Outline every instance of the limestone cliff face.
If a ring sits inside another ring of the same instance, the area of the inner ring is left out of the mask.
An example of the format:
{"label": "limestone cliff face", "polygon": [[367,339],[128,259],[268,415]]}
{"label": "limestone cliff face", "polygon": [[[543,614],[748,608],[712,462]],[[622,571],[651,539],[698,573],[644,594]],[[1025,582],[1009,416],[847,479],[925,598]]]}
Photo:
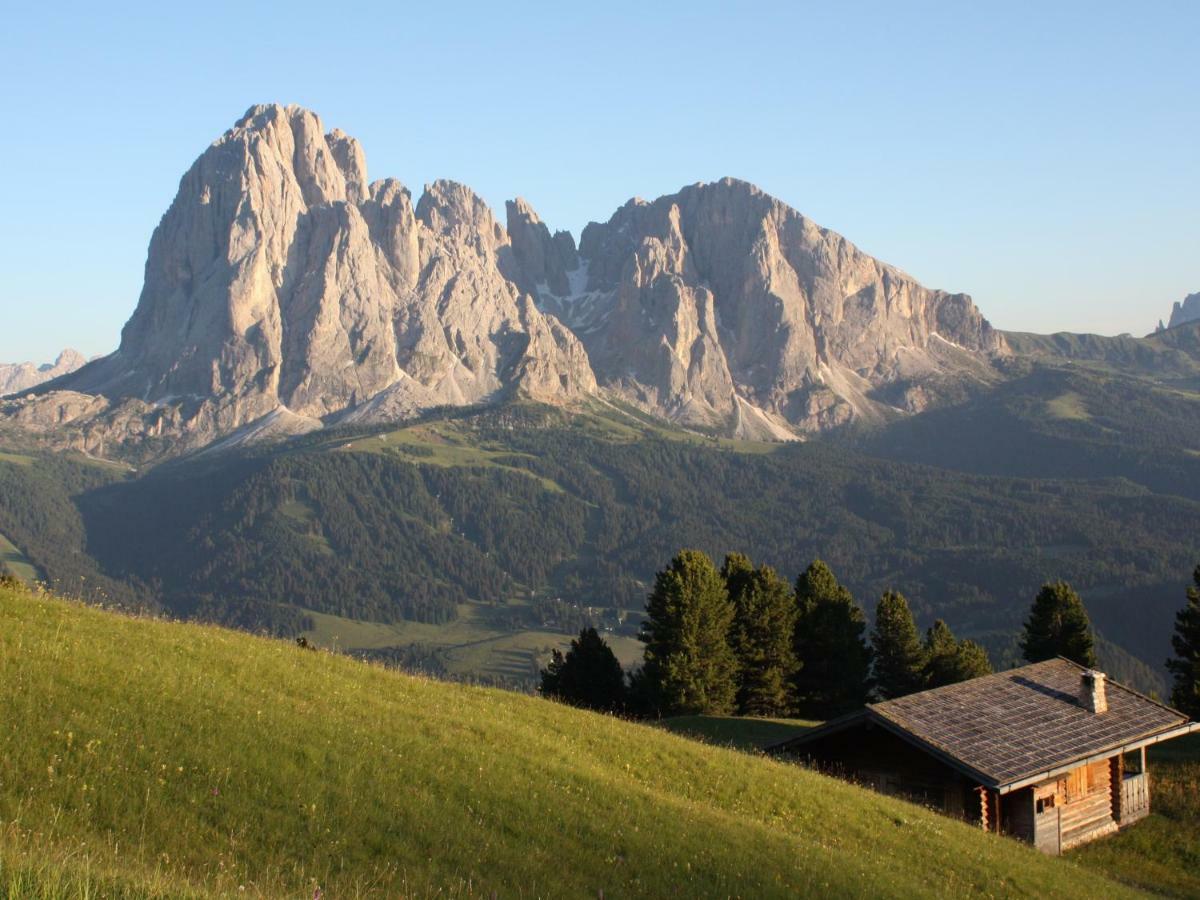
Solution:
{"label": "limestone cliff face", "polygon": [[62,351],[53,362],[40,365],[29,362],[10,364],[0,364],[0,396],[16,394],[75,371],[86,363],[86,359],[78,352],[69,348]]}
{"label": "limestone cliff face", "polygon": [[665,418],[739,435],[785,439],[850,422],[904,414],[938,401],[942,382],[995,378],[991,360],[1007,347],[966,296],[929,290],[748,184],[732,180],[696,185],[651,203],[631,200],[606,223],[588,226],[577,249],[569,233],[553,233],[523,199],[507,203],[505,226],[468,187],[443,180],[426,186],[417,202],[398,180],[370,181],[360,144],[300,107],[255,106],[196,160],[151,239],[141,296],[116,351],[33,396],[0,404],[0,417],[89,452],[152,443],[166,454],[202,447],[220,439],[241,440],[301,432],[341,422],[396,421],[436,406],[487,403],[515,393],[558,404],[611,394]]}
{"label": "limestone cliff face", "polygon": [[433,405],[474,403],[511,389],[547,399],[570,399],[596,388],[582,348],[571,334],[521,297],[508,237],[479,198],[463,186],[441,181],[428,187],[415,210],[408,191],[394,179],[368,184],[364,154],[357,141],[336,130],[326,133],[318,116],[299,107],[255,106],[200,157],[181,181],[179,193],[151,239],[143,291],[116,353],[87,368],[68,386],[76,391],[182,410],[181,436],[198,445],[284,409],[311,428],[343,413],[393,409],[410,413]]}
{"label": "limestone cliff face", "polygon": [[992,378],[988,358],[1007,352],[1002,336],[987,323],[967,296],[930,290],[745,182],[730,180],[695,185],[651,203],[631,200],[605,224],[591,224],[583,233],[578,254],[587,280],[573,297],[542,288],[543,305],[577,327],[600,383],[659,415],[741,433],[781,436],[919,409],[937,392],[930,385],[943,376]]}

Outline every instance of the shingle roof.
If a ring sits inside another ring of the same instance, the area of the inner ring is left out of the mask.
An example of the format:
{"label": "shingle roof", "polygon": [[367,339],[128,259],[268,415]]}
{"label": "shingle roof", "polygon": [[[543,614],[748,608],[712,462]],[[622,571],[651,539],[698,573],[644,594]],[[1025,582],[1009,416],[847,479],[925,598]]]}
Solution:
{"label": "shingle roof", "polygon": [[[911,737],[996,786],[1007,785],[1185,724],[1187,716],[1111,681],[1107,682],[1108,711],[1096,715],[1081,706],[1078,697],[1083,667],[1059,658],[871,705],[865,715]],[[801,744],[809,735],[790,743]],[[822,728],[810,734],[815,738]]]}

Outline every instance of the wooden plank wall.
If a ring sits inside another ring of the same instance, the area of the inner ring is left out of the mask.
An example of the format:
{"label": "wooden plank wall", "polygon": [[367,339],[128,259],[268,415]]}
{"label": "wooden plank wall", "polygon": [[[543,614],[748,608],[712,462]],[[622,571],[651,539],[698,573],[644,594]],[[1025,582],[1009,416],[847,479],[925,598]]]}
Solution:
{"label": "wooden plank wall", "polygon": [[1058,783],[1062,786],[1062,801],[1058,813],[1058,825],[1060,829],[1062,851],[1116,830],[1116,823],[1112,817],[1112,778],[1109,760],[1101,760],[1088,766],[1081,766]]}

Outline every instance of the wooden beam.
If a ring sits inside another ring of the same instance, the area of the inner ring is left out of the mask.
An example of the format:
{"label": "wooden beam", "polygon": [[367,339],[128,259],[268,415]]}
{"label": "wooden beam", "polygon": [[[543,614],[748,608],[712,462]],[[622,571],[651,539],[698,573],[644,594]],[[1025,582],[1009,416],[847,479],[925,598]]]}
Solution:
{"label": "wooden beam", "polygon": [[1110,791],[1112,818],[1119,823],[1122,815],[1122,787],[1124,775],[1124,755],[1118,753],[1110,759]]}

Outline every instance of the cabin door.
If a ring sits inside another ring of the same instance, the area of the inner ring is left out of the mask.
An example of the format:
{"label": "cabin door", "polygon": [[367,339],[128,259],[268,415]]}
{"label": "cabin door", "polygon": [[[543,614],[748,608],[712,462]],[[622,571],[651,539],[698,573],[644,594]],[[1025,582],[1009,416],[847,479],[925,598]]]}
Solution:
{"label": "cabin door", "polygon": [[1059,783],[1055,782],[1050,784],[1037,787],[1034,791],[1034,842],[1037,848],[1048,855],[1061,855],[1061,812],[1062,796]]}

